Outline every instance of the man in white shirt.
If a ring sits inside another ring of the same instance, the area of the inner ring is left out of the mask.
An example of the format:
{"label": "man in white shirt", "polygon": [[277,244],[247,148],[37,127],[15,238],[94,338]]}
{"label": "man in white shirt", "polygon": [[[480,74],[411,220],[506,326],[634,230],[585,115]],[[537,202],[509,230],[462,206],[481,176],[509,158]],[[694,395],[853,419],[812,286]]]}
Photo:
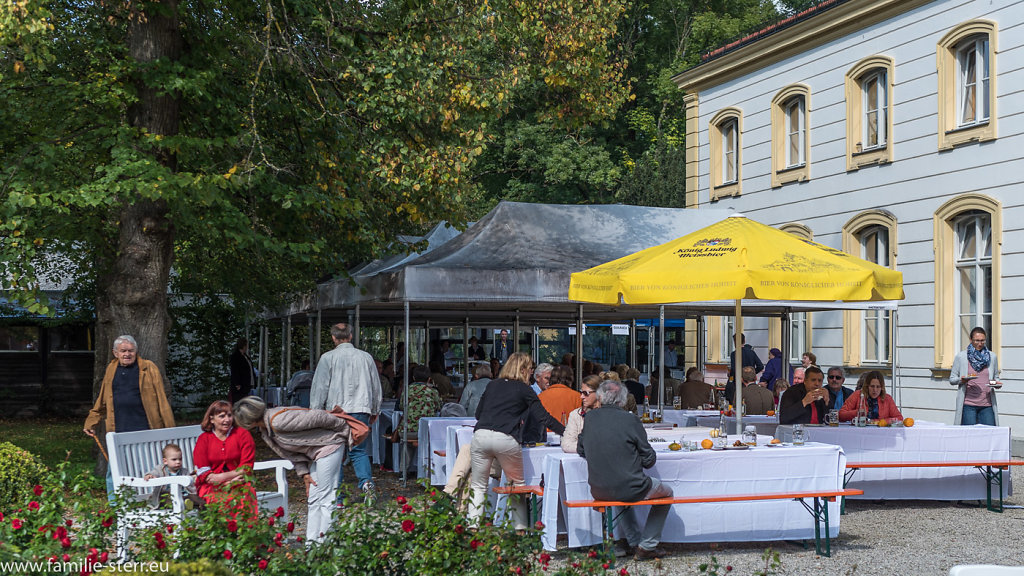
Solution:
{"label": "man in white shirt", "polygon": [[[373,356],[352,346],[353,331],[348,324],[340,323],[331,327],[331,336],[337,348],[322,355],[314,373],[310,396],[310,408],[330,410],[336,406],[368,425],[373,424],[380,412],[382,392],[378,374]],[[351,448],[349,456],[360,488],[366,500],[372,501],[376,498],[375,487],[372,477],[372,465],[368,451],[370,440],[369,435],[362,443]]]}

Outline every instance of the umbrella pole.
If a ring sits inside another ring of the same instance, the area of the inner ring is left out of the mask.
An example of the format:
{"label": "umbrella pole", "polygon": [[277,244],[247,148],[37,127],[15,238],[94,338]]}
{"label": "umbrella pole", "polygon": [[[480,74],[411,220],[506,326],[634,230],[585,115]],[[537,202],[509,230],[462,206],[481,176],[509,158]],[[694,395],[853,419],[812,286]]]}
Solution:
{"label": "umbrella pole", "polygon": [[737,299],[735,304],[734,339],[734,372],[735,394],[736,434],[742,433],[742,391],[743,387],[742,378],[742,338],[743,324],[741,299]]}
{"label": "umbrella pole", "polygon": [[665,361],[665,306],[661,305],[659,311],[659,336],[660,370],[658,380],[659,385],[658,400],[658,413],[663,415],[663,410],[665,387],[666,372]]}

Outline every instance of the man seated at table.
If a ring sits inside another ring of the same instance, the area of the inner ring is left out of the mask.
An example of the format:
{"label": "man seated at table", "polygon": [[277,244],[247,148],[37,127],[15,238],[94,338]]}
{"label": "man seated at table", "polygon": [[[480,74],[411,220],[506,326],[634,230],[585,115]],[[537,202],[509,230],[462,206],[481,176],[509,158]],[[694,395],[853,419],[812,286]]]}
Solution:
{"label": "man seated at table", "polygon": [[[648,477],[642,470],[652,468],[657,458],[639,418],[623,409],[627,393],[621,383],[610,380],[600,383],[596,393],[602,407],[588,411],[577,445],[577,453],[586,459],[591,493],[594,499],[627,502],[672,496],[672,489],[655,478]],[[626,556],[632,552],[635,545],[636,560],[660,558],[666,555],[666,551],[658,546],[671,504],[651,506],[646,523],[641,533],[632,505],[615,511],[623,537],[616,542],[615,556]]]}
{"label": "man seated at table", "polygon": [[550,373],[548,388],[540,393],[538,397],[546,411],[554,418],[564,424],[568,419],[570,413],[581,406],[581,398],[579,393],[571,388],[574,379],[572,369],[566,366],[557,366]]}
{"label": "man seated at table", "polygon": [[464,389],[459,403],[466,409],[466,414],[475,417],[476,410],[481,397],[492,377],[492,373],[489,364],[477,364],[473,370],[473,379]]}
{"label": "man seated at table", "polygon": [[825,376],[818,366],[810,366],[804,371],[802,384],[795,383],[783,395],[780,401],[780,411],[779,420],[780,424],[819,424],[823,423],[828,410],[830,396],[827,390],[821,387]]}
{"label": "man seated at table", "polygon": [[742,380],[744,385],[743,392],[743,399],[745,403],[747,415],[765,415],[770,410],[774,410],[774,395],[765,387],[760,385],[756,382],[757,375],[753,367],[747,366],[742,369]]}
{"label": "man seated at table", "polygon": [[[657,404],[659,400],[659,381],[664,381],[664,399],[665,403],[671,406],[674,396],[678,395],[682,384],[678,379],[671,378],[668,366],[665,366],[663,373],[659,367],[652,371],[651,376],[651,384],[649,394],[651,404]],[[663,378],[658,378],[660,373]]]}
{"label": "man seated at table", "polygon": [[714,403],[711,396],[712,386],[704,381],[704,374],[695,366],[689,368],[686,373],[686,381],[680,385],[678,394],[681,398],[681,405],[683,409],[700,409],[705,403]]}
{"label": "man seated at table", "polygon": [[441,398],[445,399],[454,395],[454,389],[449,378],[445,372],[442,364],[436,360],[428,363],[431,379]]}
{"label": "man seated at table", "polygon": [[551,373],[554,368],[555,367],[548,363],[541,363],[534,369],[534,381],[530,388],[538,395],[548,388]]}
{"label": "man seated at table", "polygon": [[828,368],[827,377],[827,383],[830,395],[830,401],[828,407],[829,410],[840,410],[843,406],[844,402],[854,393],[853,389],[844,386],[845,378],[844,370],[840,367],[835,366]]}

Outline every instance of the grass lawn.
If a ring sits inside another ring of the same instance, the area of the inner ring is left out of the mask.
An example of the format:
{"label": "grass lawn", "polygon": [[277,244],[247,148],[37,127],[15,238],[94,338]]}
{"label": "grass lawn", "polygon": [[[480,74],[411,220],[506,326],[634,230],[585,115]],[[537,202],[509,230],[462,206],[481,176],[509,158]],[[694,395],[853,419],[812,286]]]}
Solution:
{"label": "grass lawn", "polygon": [[0,439],[10,442],[38,456],[46,466],[53,468],[65,460],[70,462],[70,474],[76,475],[82,472],[91,472],[95,465],[95,441],[83,433],[83,419],[33,418],[35,419],[0,419]]}

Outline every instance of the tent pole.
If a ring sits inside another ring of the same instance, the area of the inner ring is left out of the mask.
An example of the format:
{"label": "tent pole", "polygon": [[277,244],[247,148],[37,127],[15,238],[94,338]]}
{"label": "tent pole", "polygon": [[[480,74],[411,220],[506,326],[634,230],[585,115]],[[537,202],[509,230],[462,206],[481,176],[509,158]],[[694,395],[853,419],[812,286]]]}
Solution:
{"label": "tent pole", "polygon": [[465,391],[467,386],[470,381],[470,359],[468,353],[468,343],[470,326],[469,325],[469,318],[467,315],[464,320],[463,331],[463,353],[464,359],[463,366],[464,364],[463,377],[464,377],[463,384],[463,394]]}
{"label": "tent pole", "polygon": [[[408,406],[409,394],[409,349],[410,317],[410,307],[407,300],[404,304],[404,324],[405,342],[403,374],[403,396],[402,411],[404,416]],[[403,487],[406,486],[407,478],[407,467],[408,454],[406,438],[404,432],[400,437],[400,461]]]}
{"label": "tent pole", "polygon": [[741,299],[736,299],[735,307],[734,338],[734,363],[735,401],[736,427],[736,434],[742,433],[742,391],[743,387],[742,378],[742,342],[743,324]]}
{"label": "tent pole", "polygon": [[516,308],[515,312],[513,324],[513,336],[514,340],[513,345],[513,353],[519,353],[519,343],[520,339],[519,332],[520,327],[519,316],[519,310]]}
{"label": "tent pole", "polygon": [[660,370],[658,374],[658,383],[659,387],[658,396],[658,406],[659,414],[661,414],[663,409],[665,390],[666,371],[665,362],[665,308],[662,304],[659,308],[659,331],[658,340],[659,360]]}
{"label": "tent pole", "polygon": [[313,314],[307,314],[308,336],[309,350],[308,348],[310,370],[315,370],[316,351],[315,347],[316,339],[316,326],[315,322],[316,318]]}
{"label": "tent pole", "polygon": [[355,348],[360,348],[360,339],[361,317],[361,305],[357,304],[355,308],[353,331],[353,344]]}
{"label": "tent pole", "polygon": [[706,354],[705,318],[703,314],[696,318],[696,351],[695,366],[697,367],[701,374],[704,374],[704,369]]}
{"label": "tent pole", "polygon": [[430,341],[430,323],[428,319],[424,324],[424,362],[428,367],[430,360],[431,356]]}
{"label": "tent pole", "polygon": [[898,361],[898,310],[892,310],[892,332],[891,339],[892,345],[890,356],[892,360],[893,372],[893,385],[896,391],[896,401],[898,406],[902,406],[902,390],[900,368]]}
{"label": "tent pole", "polygon": [[280,366],[278,386],[284,386],[284,380],[283,380],[286,368],[287,338],[288,336],[287,323],[286,319],[282,319],[281,324],[282,334]]}
{"label": "tent pole", "polygon": [[633,318],[631,322],[630,331],[630,349],[629,366],[632,368],[637,368],[637,363],[636,348],[637,344],[636,331],[637,327],[635,318]]}
{"label": "tent pole", "polygon": [[316,351],[315,360],[311,365],[312,368],[318,363],[321,355],[322,347],[322,310],[318,308],[316,318],[316,330],[315,345]]}
{"label": "tent pole", "polygon": [[535,365],[539,363],[539,330],[537,325],[532,326],[531,341],[531,353],[533,361]]}
{"label": "tent pole", "polygon": [[782,352],[782,366],[784,367],[783,376],[786,380],[788,384],[792,385],[792,377],[791,373],[792,367],[790,363],[791,351],[791,335],[790,310],[783,313],[780,318],[781,322],[781,328],[782,340],[780,344],[780,348]]}
{"label": "tent pole", "polygon": [[283,377],[285,384],[290,378],[292,373],[291,364],[292,327],[291,316],[287,316],[286,341],[285,355],[286,359],[285,369],[283,372]]}
{"label": "tent pole", "polygon": [[583,359],[583,304],[578,305],[578,312],[576,326],[576,339],[575,370],[576,390],[580,389],[583,377],[582,373]]}

